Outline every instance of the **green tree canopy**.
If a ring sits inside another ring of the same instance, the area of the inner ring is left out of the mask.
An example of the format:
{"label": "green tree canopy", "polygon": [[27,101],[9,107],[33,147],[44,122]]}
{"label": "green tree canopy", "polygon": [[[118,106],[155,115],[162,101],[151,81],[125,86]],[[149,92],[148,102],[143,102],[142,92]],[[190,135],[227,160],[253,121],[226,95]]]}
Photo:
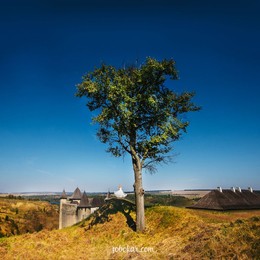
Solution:
{"label": "green tree canopy", "polygon": [[142,188],[142,182],[139,186],[136,181],[141,179],[142,169],[146,169],[154,172],[156,164],[169,161],[169,153],[173,148],[173,142],[179,140],[182,133],[186,131],[189,122],[183,119],[182,115],[191,111],[196,111],[201,109],[190,100],[194,97],[194,92],[186,92],[179,94],[171,89],[166,87],[167,80],[177,80],[178,76],[174,61],[173,59],[158,61],[152,58],[147,58],[145,62],[139,66],[129,66],[125,68],[116,68],[113,66],[103,64],[100,68],[96,68],[93,72],[89,72],[83,77],[83,81],[77,87],[78,90],[76,95],[79,97],[87,96],[87,105],[90,110],[99,112],[92,120],[100,125],[97,134],[101,142],[106,143],[108,147],[107,151],[118,157],[127,153],[131,155],[135,176],[135,186],[139,189],[137,196]]}
{"label": "green tree canopy", "polygon": [[172,143],[180,138],[182,132],[185,132],[189,122],[184,120],[180,117],[183,113],[199,110],[199,107],[190,102],[195,93],[186,92],[179,94],[168,88],[164,84],[168,76],[174,80],[178,78],[174,60],[164,60],[160,62],[151,58],[147,58],[146,62],[138,68],[133,66],[125,68],[116,69],[115,67],[104,65],[83,77],[83,82],[78,85],[77,97],[85,96],[89,98],[87,105],[91,111],[96,110],[100,113],[92,120],[99,124],[99,129],[97,134],[101,142],[108,144],[108,152],[111,152],[114,156],[119,157],[127,152],[132,155],[131,144],[142,162],[142,168],[153,170],[156,163],[164,162],[169,158],[168,154],[173,148]]}

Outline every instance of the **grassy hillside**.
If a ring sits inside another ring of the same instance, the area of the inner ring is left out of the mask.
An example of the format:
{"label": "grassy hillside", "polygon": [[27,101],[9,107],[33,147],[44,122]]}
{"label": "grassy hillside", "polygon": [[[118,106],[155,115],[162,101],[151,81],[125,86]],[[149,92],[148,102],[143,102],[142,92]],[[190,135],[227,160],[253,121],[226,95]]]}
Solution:
{"label": "grassy hillside", "polygon": [[119,212],[110,216],[107,222],[95,225],[89,228],[89,224],[93,219],[88,220],[75,226],[59,230],[48,231],[44,230],[37,233],[11,237],[0,239],[0,259],[119,259],[214,259],[218,258],[237,259],[260,259],[260,211],[237,212],[226,212],[200,211],[182,208],[163,206],[156,206],[146,209],[147,229],[144,234],[138,234],[128,227],[125,216]]}
{"label": "grassy hillside", "polygon": [[0,237],[27,233],[28,232],[30,233],[44,229],[50,230],[58,228],[59,215],[58,212],[58,207],[50,204],[48,202],[32,201],[25,200],[21,199],[16,199],[0,198]]}

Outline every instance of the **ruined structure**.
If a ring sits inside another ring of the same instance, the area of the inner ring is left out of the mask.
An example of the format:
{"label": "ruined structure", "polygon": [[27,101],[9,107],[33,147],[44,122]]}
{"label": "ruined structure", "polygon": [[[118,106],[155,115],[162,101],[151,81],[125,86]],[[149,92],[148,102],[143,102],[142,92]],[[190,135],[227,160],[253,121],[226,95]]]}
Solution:
{"label": "ruined structure", "polygon": [[100,207],[104,202],[105,201],[101,198],[95,198],[91,199],[87,197],[87,195],[84,190],[83,195],[81,192],[77,187],[71,197],[67,196],[65,191],[64,189],[60,199],[60,206],[59,225],[59,229],[66,227],[71,226],[81,221],[86,218],[92,213]]}

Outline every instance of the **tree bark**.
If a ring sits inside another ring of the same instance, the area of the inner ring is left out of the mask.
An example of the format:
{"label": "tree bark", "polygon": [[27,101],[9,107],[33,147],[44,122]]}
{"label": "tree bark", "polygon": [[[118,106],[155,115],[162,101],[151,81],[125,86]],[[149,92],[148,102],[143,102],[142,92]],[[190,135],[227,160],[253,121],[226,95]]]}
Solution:
{"label": "tree bark", "polygon": [[134,188],[135,190],[136,212],[136,231],[139,232],[143,232],[145,228],[145,220],[144,201],[144,191],[142,183],[142,169],[141,165],[140,160],[139,158],[133,158],[133,165],[135,180]]}

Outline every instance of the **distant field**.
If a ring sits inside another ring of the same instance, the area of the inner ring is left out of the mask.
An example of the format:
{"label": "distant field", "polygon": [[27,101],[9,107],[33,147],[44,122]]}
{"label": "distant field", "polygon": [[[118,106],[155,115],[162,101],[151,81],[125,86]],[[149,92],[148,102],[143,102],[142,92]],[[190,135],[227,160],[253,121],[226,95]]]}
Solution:
{"label": "distant field", "polygon": [[170,193],[174,196],[183,196],[187,198],[193,199],[194,198],[200,198],[204,196],[210,192],[210,190],[174,190]]}

